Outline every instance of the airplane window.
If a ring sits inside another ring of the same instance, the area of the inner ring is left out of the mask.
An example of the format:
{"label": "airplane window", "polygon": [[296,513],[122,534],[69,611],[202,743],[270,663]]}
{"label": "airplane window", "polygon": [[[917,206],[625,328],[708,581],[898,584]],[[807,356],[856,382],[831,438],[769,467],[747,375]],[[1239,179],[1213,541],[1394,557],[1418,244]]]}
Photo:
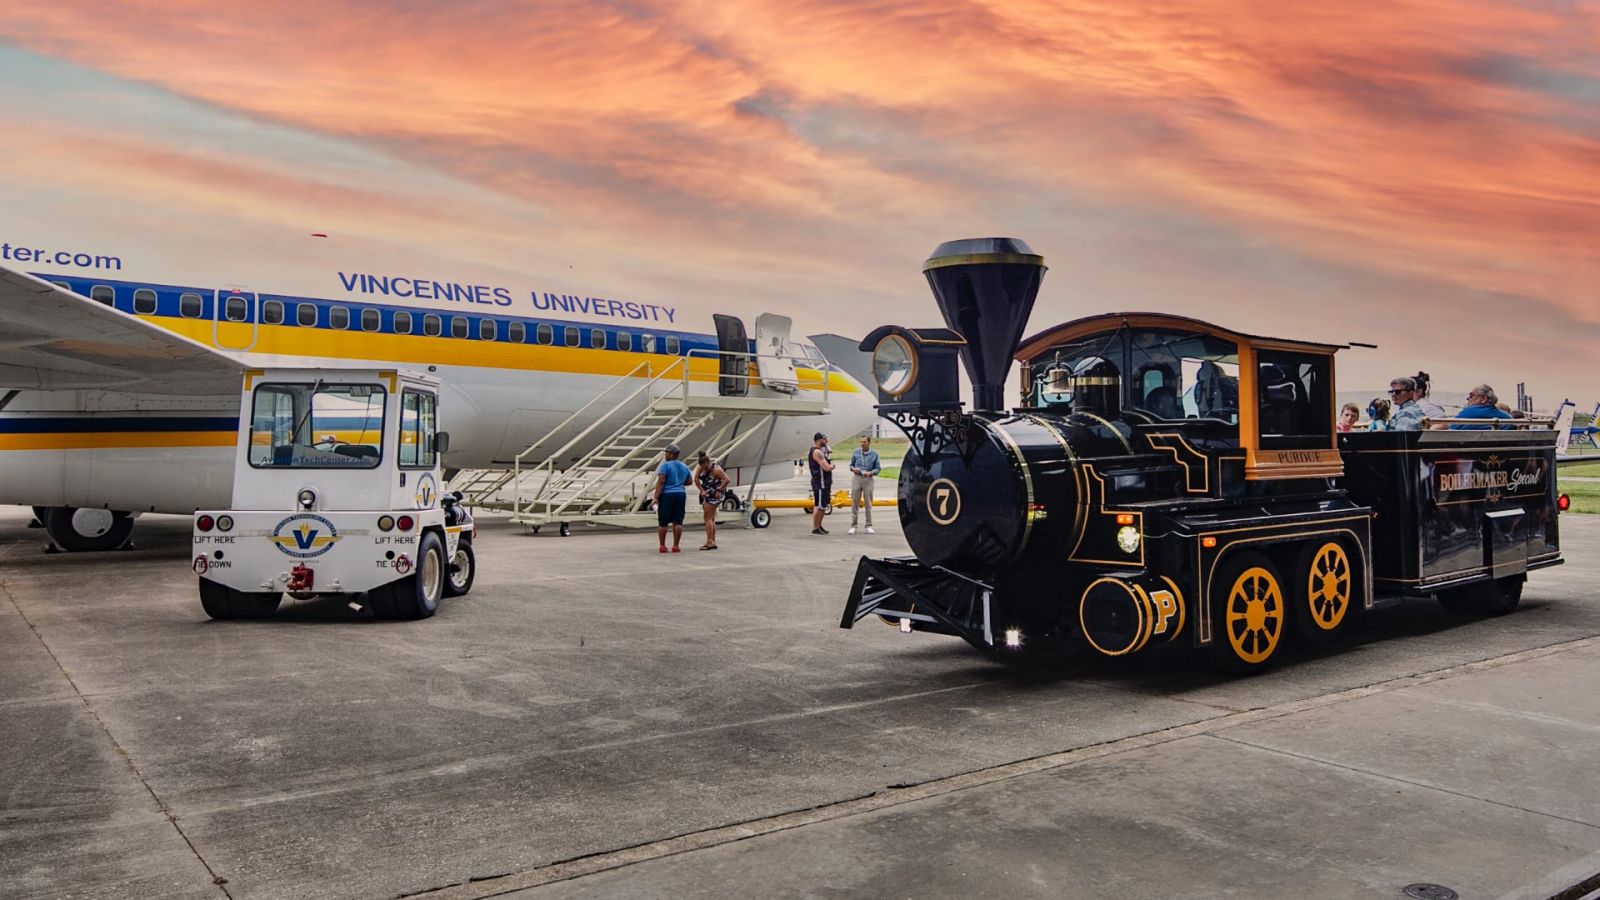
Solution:
{"label": "airplane window", "polygon": [[650,334],[642,334],[640,337],[640,350],[645,353],[655,353],[655,337]]}
{"label": "airplane window", "polygon": [[285,317],[283,302],[277,300],[269,300],[264,302],[262,306],[261,317],[263,323],[272,325],[283,324]]}
{"label": "airplane window", "polygon": [[631,332],[617,332],[617,349],[624,351],[631,351],[633,345]]}
{"label": "airplane window", "polygon": [[56,280],[50,282],[55,286],[67,291],[74,291],[70,283],[63,281]]}
{"label": "airplane window", "polygon": [[316,325],[318,318],[317,309],[315,305],[311,303],[298,303],[296,312],[297,324],[301,326],[312,327]]}
{"label": "airplane window", "polygon": [[451,336],[455,338],[464,338],[468,337],[469,331],[469,323],[466,317],[459,316],[452,316],[450,326]]}
{"label": "airplane window", "polygon": [[665,353],[671,355],[678,355],[680,348],[679,338],[673,336],[667,336],[664,341],[665,345]]}
{"label": "airplane window", "polygon": [[203,307],[203,301],[199,294],[191,293],[183,293],[180,297],[180,316],[188,318],[198,318],[202,315]]}
{"label": "airplane window", "polygon": [[230,321],[239,322],[245,321],[248,316],[248,304],[244,297],[237,295],[231,295],[226,300],[224,310],[225,317]]}
{"label": "airplane window", "polygon": [[526,328],[523,322],[512,322],[508,324],[508,340],[517,343],[526,343]]}
{"label": "airplane window", "polygon": [[91,290],[90,298],[106,305],[114,305],[115,293],[114,288],[106,285],[94,285]]}
{"label": "airplane window", "polygon": [[155,314],[157,307],[157,296],[154,290],[146,289],[139,289],[134,292],[133,299],[135,313],[144,314]]}
{"label": "airplane window", "polygon": [[605,332],[600,329],[591,329],[591,347],[598,349],[605,349],[606,342],[605,337]]}
{"label": "airplane window", "polygon": [[553,343],[553,329],[551,325],[547,323],[539,323],[536,328],[537,343],[541,344],[548,345]]}
{"label": "airplane window", "polygon": [[411,334],[413,327],[412,315],[408,312],[400,311],[396,311],[393,315],[393,329],[396,334]]}
{"label": "airplane window", "polygon": [[571,347],[577,347],[580,343],[580,334],[579,329],[575,326],[566,326],[564,329],[564,345]]}
{"label": "airplane window", "polygon": [[348,308],[340,306],[336,306],[329,309],[329,327],[336,329],[348,329],[350,326],[350,313]]}
{"label": "airplane window", "polygon": [[426,314],[423,318],[423,331],[426,336],[438,336],[442,334],[442,325],[440,317],[435,314]]}
{"label": "airplane window", "polygon": [[485,318],[479,320],[479,340],[492,341],[496,340],[496,324],[494,320]]}
{"label": "airplane window", "polygon": [[381,329],[381,313],[375,309],[364,309],[361,313],[361,328],[365,331],[377,331]]}

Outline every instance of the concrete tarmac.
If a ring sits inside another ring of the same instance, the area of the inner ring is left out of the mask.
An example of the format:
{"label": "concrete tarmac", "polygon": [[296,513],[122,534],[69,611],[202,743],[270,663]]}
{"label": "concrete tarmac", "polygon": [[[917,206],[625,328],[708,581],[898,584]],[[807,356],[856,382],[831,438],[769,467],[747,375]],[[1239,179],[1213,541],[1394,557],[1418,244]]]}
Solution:
{"label": "concrete tarmac", "polygon": [[1533,574],[1519,612],[1493,620],[1449,617],[1433,602],[1411,603],[1357,620],[1350,641],[1334,651],[1296,653],[1273,673],[1240,681],[1212,674],[1193,654],[1176,652],[1117,665],[1086,659],[1046,672],[1009,670],[944,637],[902,634],[874,622],[836,628],[857,555],[905,553],[893,510],[878,510],[878,535],[845,536],[843,514],[828,518],[831,536],[812,537],[808,516],[779,511],[770,530],[725,529],[713,553],[691,528],[681,554],[656,554],[654,534],[576,528],[568,539],[484,521],[476,588],[425,622],[387,623],[328,599],[290,604],[271,622],[209,622],[201,611],[188,564],[188,519],[147,516],[135,532],[137,549],[101,555],[47,555],[24,510],[0,511],[0,897],[625,897],[690,896],[1391,897],[1419,881],[1449,886],[1465,898],[1550,897],[1600,872],[1600,610],[1588,587],[1600,574],[1600,516],[1562,518],[1566,566]]}

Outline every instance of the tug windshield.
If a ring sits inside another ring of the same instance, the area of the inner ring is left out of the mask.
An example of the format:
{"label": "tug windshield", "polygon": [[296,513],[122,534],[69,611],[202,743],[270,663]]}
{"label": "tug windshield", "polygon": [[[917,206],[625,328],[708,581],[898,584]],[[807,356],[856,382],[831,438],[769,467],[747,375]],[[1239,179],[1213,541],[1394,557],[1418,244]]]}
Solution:
{"label": "tug windshield", "polygon": [[253,402],[248,462],[255,468],[377,468],[382,458],[386,390],[380,385],[317,384],[266,383],[256,389]]}

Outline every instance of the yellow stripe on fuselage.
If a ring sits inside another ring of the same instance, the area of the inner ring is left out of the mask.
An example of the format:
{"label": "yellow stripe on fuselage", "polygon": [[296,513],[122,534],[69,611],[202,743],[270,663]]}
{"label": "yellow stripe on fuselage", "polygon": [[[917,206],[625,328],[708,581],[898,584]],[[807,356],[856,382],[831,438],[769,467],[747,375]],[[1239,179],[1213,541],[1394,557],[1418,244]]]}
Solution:
{"label": "yellow stripe on fuselage", "polygon": [[235,445],[237,438],[236,431],[221,431],[125,432],[74,432],[8,433],[0,434],[0,450],[63,450],[131,448],[212,447],[229,447]]}
{"label": "yellow stripe on fuselage", "polygon": [[[143,319],[202,343],[212,345],[214,325],[216,341],[226,350],[280,355],[411,363],[419,366],[440,365],[569,373],[623,377],[643,363],[651,363],[651,374],[659,374],[681,357],[631,351],[594,349],[431,336],[394,334],[286,325],[259,325],[255,345],[244,350],[251,337],[251,324],[160,316]],[[710,357],[687,357],[691,381],[712,382],[719,378],[718,360]],[[823,389],[823,373],[817,369],[797,368],[797,379],[802,390],[819,391]],[[828,391],[838,393],[860,392],[851,380],[837,372],[828,374]]]}

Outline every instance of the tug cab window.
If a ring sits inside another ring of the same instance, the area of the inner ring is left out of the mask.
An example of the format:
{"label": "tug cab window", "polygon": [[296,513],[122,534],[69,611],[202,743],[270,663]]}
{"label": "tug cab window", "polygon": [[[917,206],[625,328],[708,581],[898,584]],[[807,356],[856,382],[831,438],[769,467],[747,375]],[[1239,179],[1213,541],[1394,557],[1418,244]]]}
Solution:
{"label": "tug cab window", "polygon": [[431,468],[435,463],[436,399],[432,393],[407,390],[402,394],[400,433],[399,464],[403,467]]}
{"label": "tug cab window", "polygon": [[1330,356],[1282,351],[1260,350],[1257,354],[1257,394],[1260,447],[1264,449],[1311,449],[1326,448],[1332,445],[1334,422],[1331,381],[1331,360]]}
{"label": "tug cab window", "polygon": [[378,385],[329,385],[319,382],[315,384],[265,384],[257,388],[253,398],[249,461],[256,468],[375,468],[381,460],[384,426],[385,389]]}

